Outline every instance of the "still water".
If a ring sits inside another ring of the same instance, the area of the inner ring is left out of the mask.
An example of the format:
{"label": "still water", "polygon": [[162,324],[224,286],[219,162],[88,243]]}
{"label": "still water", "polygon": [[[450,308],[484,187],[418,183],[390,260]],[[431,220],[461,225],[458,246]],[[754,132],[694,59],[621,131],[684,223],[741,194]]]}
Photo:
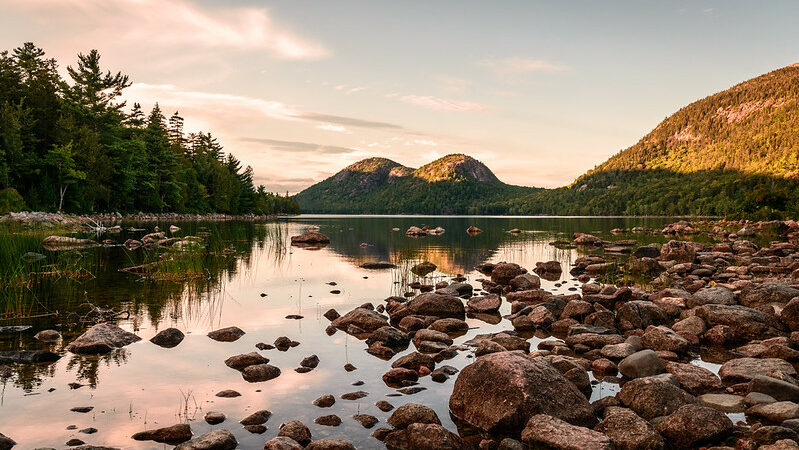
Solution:
{"label": "still water", "polygon": [[[578,218],[301,216],[288,220],[264,223],[180,223],[176,236],[203,235],[207,247],[198,259],[175,267],[171,276],[156,281],[118,270],[163,256],[147,249],[127,250],[118,244],[151,232],[156,224],[125,224],[123,233],[99,236],[106,246],[67,252],[48,252],[40,247],[41,238],[24,240],[17,251],[34,251],[45,255],[39,267],[61,267],[60,275],[37,285],[6,292],[5,316],[0,325],[32,325],[28,331],[0,334],[0,350],[50,349],[63,357],[50,365],[14,366],[0,381],[0,432],[16,440],[20,448],[61,447],[73,437],[90,444],[132,448],[171,448],[162,444],[134,441],[129,437],[136,432],[189,422],[195,437],[216,428],[229,429],[243,448],[259,448],[276,434],[280,423],[297,418],[310,428],[314,439],[327,437],[347,439],[360,448],[379,448],[383,445],[369,435],[390,417],[373,404],[385,399],[396,407],[409,402],[422,403],[435,409],[446,428],[457,429],[449,417],[447,403],[455,377],[439,384],[426,377],[420,379],[421,392],[404,396],[383,383],[381,377],[392,365],[365,352],[366,344],[340,331],[330,336],[324,331],[330,322],[321,315],[331,307],[343,314],[367,301],[379,306],[386,297],[406,294],[410,282],[436,283],[461,274],[478,289],[481,275],[474,267],[485,262],[513,261],[531,270],[538,261],[558,260],[565,267],[560,281],[542,281],[542,288],[566,294],[580,285],[568,273],[568,266],[581,254],[575,249],[559,249],[549,244],[579,231],[596,234],[610,240],[633,239],[646,243],[664,239],[656,234],[610,234],[610,229],[640,226],[661,227],[670,220],[659,218]],[[92,306],[120,312],[118,325],[139,335],[143,340],[103,356],[75,356],[62,348],[89,326]],[[271,343],[282,335],[301,343],[287,351],[270,350],[259,352],[283,371],[278,378],[262,383],[249,383],[223,362],[230,356],[255,351],[257,342]],[[306,231],[315,225],[332,240],[329,246],[317,250],[291,247],[289,237]],[[265,434],[250,434],[237,422],[261,408],[272,412]],[[505,318],[495,325],[469,318],[470,332],[455,339],[456,346],[479,334],[513,329]],[[186,333],[185,341],[173,349],[162,348],[149,342],[153,334],[172,326]],[[213,342],[205,333],[226,326],[236,326],[247,332],[238,342]],[[403,233],[410,225],[446,228],[443,235],[410,238]],[[33,335],[43,329],[57,329],[64,337],[62,342],[47,345],[34,340]],[[439,269],[420,280],[408,268],[421,261],[432,261]],[[302,374],[293,371],[302,359],[315,353],[321,361],[315,370]],[[315,425],[314,418],[334,413],[343,419],[339,427]],[[369,431],[351,417],[355,414],[371,414],[381,421]],[[221,411],[228,419],[213,427],[202,420],[207,411]],[[391,261],[397,269],[369,270],[358,267],[364,262]],[[311,403],[322,394],[334,394],[336,402],[331,408],[318,408]],[[463,352],[445,363],[460,369],[471,362],[471,352]],[[592,398],[615,394],[617,386],[600,383]],[[367,391],[369,396],[355,401],[342,400],[339,395],[358,390]],[[230,388],[243,394],[236,398],[218,398],[215,393]],[[95,407],[88,414],[69,411],[81,405]],[[484,231],[473,237],[464,231],[472,224]],[[510,305],[505,301],[500,312],[509,315]],[[350,373],[343,369],[348,362],[358,368]],[[99,430],[92,434],[78,432],[89,427]],[[413,344],[394,358],[414,351]],[[297,321],[285,318],[295,314],[305,317]],[[542,338],[530,338],[532,349]],[[523,230],[519,235],[506,232],[513,228]],[[84,385],[72,390],[70,382]]]}

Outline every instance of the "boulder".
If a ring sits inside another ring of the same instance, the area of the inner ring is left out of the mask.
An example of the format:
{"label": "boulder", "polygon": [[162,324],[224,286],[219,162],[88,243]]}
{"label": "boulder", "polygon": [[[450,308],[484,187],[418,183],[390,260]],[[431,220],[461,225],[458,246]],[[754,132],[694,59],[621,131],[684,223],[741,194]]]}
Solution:
{"label": "boulder", "polygon": [[789,301],[780,312],[780,319],[784,325],[788,327],[792,331],[799,331],[799,297],[795,297]]}
{"label": "boulder", "polygon": [[408,403],[396,409],[389,418],[387,422],[396,429],[404,429],[413,423],[434,424],[441,424],[441,423],[435,411],[428,407],[420,404]]}
{"label": "boulder", "polygon": [[662,325],[668,323],[669,319],[668,314],[661,308],[649,301],[635,300],[626,303],[619,308],[617,312],[618,329],[622,330],[645,329],[651,325]]}
{"label": "boulder", "polygon": [[560,262],[556,261],[549,261],[545,262],[537,262],[535,267],[534,272],[544,279],[551,281],[555,281],[560,278],[562,271],[562,267]]}
{"label": "boulder", "polygon": [[617,450],[662,450],[665,446],[664,441],[653,425],[640,417],[630,409],[612,406],[605,409],[604,418],[594,429],[607,435]]}
{"label": "boulder", "polygon": [[176,446],[174,450],[232,450],[236,448],[238,443],[233,434],[227,430],[219,429],[210,432]]}
{"label": "boulder", "polygon": [[445,318],[450,317],[460,319],[465,318],[465,309],[462,300],[458,297],[431,292],[421,294],[410,301],[400,305],[390,313],[392,320],[398,320],[410,315],[430,316],[440,318]]}
{"label": "boulder", "polygon": [[291,237],[291,241],[292,245],[299,244],[308,244],[312,245],[321,244],[328,244],[330,241],[329,237],[321,233],[315,232],[307,232],[300,235]]}
{"label": "boulder", "polygon": [[492,294],[483,296],[473,297],[467,301],[467,311],[477,313],[492,313],[498,311],[502,303],[500,296],[495,294]]}
{"label": "boulder", "polygon": [[301,422],[297,420],[292,420],[280,426],[278,436],[282,436],[290,438],[297,442],[303,446],[307,446],[311,441],[311,433],[307,426],[306,426]]}
{"label": "boulder", "polygon": [[799,387],[793,382],[786,381],[768,376],[760,375],[754,375],[749,383],[749,393],[753,392],[765,394],[779,401],[791,401],[799,403]]}
{"label": "boulder", "polygon": [[409,345],[410,339],[408,335],[396,328],[389,326],[384,326],[374,331],[366,340],[366,345],[371,345],[375,342],[380,342],[385,346],[394,349],[404,348]]}
{"label": "boulder", "polygon": [[359,307],[332,321],[331,326],[344,330],[353,325],[367,332],[375,331],[383,327],[389,326],[388,320],[382,315],[370,309]]}
{"label": "boulder", "polygon": [[34,335],[34,338],[40,341],[49,343],[56,342],[61,339],[61,335],[58,331],[54,330],[44,330],[40,331]]}
{"label": "boulder", "polygon": [[173,348],[182,342],[185,336],[179,329],[175,328],[168,328],[161,331],[151,338],[150,342],[164,348]]}
{"label": "boulder", "polygon": [[666,371],[672,374],[679,383],[689,392],[694,395],[704,394],[703,393],[722,389],[723,386],[719,377],[709,370],[699,366],[691,364],[674,362],[666,362]]}
{"label": "boulder", "polygon": [[246,367],[258,364],[265,364],[269,362],[269,360],[256,352],[252,352],[247,354],[242,354],[233,356],[224,361],[228,367],[241,371],[245,369]]}
{"label": "boulder", "polygon": [[[54,362],[60,359],[61,356],[53,352],[42,350],[16,350],[12,351],[0,351],[0,364],[24,364],[47,363]],[[0,369],[0,374],[4,373]]]}
{"label": "boulder", "polygon": [[[628,356],[621,361],[618,365],[619,372],[626,377],[633,379],[657,375],[666,371],[665,365],[655,351],[648,349],[639,351]],[[630,345],[625,343],[620,345]]]}
{"label": "boulder", "polygon": [[548,414],[574,424],[592,426],[596,424],[596,418],[590,405],[579,389],[550,364],[540,359],[531,359],[521,352],[499,352],[483,356],[461,370],[457,378],[449,402],[450,410],[454,417],[484,431],[493,432],[517,433],[534,414]]}
{"label": "boulder", "polygon": [[264,382],[276,378],[281,374],[281,370],[277,367],[267,364],[258,364],[245,367],[242,371],[242,375],[245,380],[252,383],[257,382]]}
{"label": "boulder", "polygon": [[696,257],[696,250],[693,244],[688,242],[671,240],[662,246],[660,252],[660,259],[664,261],[674,261],[678,263],[693,263]]}
{"label": "boulder", "polygon": [[238,327],[232,326],[233,327],[228,327],[209,332],[207,335],[210,338],[216,341],[223,342],[233,342],[237,340],[246,333]]}
{"label": "boulder", "polygon": [[697,396],[702,405],[727,413],[739,413],[744,411],[745,407],[745,400],[742,396],[731,394],[718,394],[710,393]]}
{"label": "boulder", "polygon": [[433,272],[437,269],[437,266],[431,262],[423,262],[413,266],[410,270],[415,274],[423,277]]}
{"label": "boulder", "polygon": [[734,292],[725,287],[718,286],[717,286],[703,288],[694,293],[693,296],[686,298],[686,305],[690,308],[710,304],[734,305],[736,304]]}
{"label": "boulder", "polygon": [[303,446],[298,443],[294,440],[288,437],[284,436],[278,436],[265,443],[264,450],[302,450]]}
{"label": "boulder", "polygon": [[525,273],[517,276],[510,280],[510,285],[514,291],[518,291],[535,289],[539,289],[541,284],[538,276],[529,273]]}
{"label": "boulder", "polygon": [[355,450],[356,447],[351,443],[345,440],[328,438],[324,438],[312,442],[305,447],[306,450]]}
{"label": "boulder", "polygon": [[647,377],[643,378],[637,378],[624,384],[622,388],[616,396],[622,404],[628,407],[645,419],[650,420],[657,417],[671,414],[684,405],[697,403],[695,397],[665,379],[658,377]]}
{"label": "boulder", "polygon": [[739,301],[741,305],[753,308],[766,305],[785,305],[793,298],[799,296],[799,289],[794,288],[786,284],[775,282],[765,282],[760,284],[752,284],[743,289],[740,296]]}
{"label": "boulder", "polygon": [[778,320],[773,316],[752,308],[739,305],[728,305],[709,304],[696,308],[696,315],[712,326],[722,325],[730,327],[736,337],[748,340],[757,339],[763,339],[782,335],[781,326]]}
{"label": "boulder", "polygon": [[669,351],[677,353],[682,353],[688,350],[689,344],[687,340],[666,326],[648,326],[645,331],[642,337],[642,345],[646,348],[658,351]]}
{"label": "boulder", "polygon": [[746,415],[766,420],[775,423],[780,423],[784,421],[799,418],[799,404],[788,401],[779,401],[781,402],[763,403],[755,405],[746,410]]}
{"label": "boulder", "polygon": [[140,441],[153,441],[161,443],[176,444],[190,440],[192,436],[192,432],[189,424],[179,424],[171,426],[137,433],[132,436],[132,439]]}
{"label": "boulder", "polygon": [[793,366],[789,363],[783,360],[775,358],[765,358],[761,359],[751,358],[739,358],[726,361],[719,370],[719,375],[724,382],[748,382],[758,375],[762,375],[783,380],[791,380],[796,376],[796,372]]}
{"label": "boulder", "polygon": [[126,331],[115,325],[108,323],[101,323],[91,327],[79,337],[66,346],[67,350],[77,354],[103,354],[141,340],[141,338],[132,333]]}
{"label": "boulder", "polygon": [[502,285],[509,285],[512,279],[527,272],[526,270],[517,264],[501,262],[501,263],[496,264],[491,272],[491,282]]}
{"label": "boulder", "polygon": [[599,450],[610,450],[614,448],[608,436],[599,432],[580,426],[575,426],[552,416],[541,414],[536,414],[530,418],[522,432],[521,439],[532,448],[542,448],[564,450],[580,450],[589,448]]}
{"label": "boulder", "polygon": [[385,437],[384,442],[388,450],[407,450],[426,449],[449,450],[465,450],[471,448],[458,435],[449,431],[439,424],[432,424],[414,423],[404,429],[392,431]]}
{"label": "boulder", "polygon": [[723,413],[711,408],[692,404],[683,406],[663,420],[658,426],[658,431],[669,440],[669,443],[678,448],[694,448],[701,445],[719,442],[733,433],[733,422]]}

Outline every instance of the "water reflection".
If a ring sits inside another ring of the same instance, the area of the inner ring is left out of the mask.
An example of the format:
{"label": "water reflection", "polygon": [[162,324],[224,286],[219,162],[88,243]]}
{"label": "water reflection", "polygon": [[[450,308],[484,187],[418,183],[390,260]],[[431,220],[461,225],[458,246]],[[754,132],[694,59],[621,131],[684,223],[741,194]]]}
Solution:
{"label": "water reflection", "polygon": [[[538,261],[557,260],[563,264],[562,287],[544,280],[543,287],[562,292],[577,285],[568,273],[568,265],[580,254],[577,249],[560,249],[548,244],[578,231],[592,231],[608,239],[622,239],[609,233],[609,229],[663,225],[664,219],[389,217],[305,217],[273,223],[181,223],[179,236],[204,236],[204,250],[172,264],[172,276],[161,279],[119,272],[123,268],[171,258],[168,250],[140,248],[131,252],[118,245],[84,249],[78,253],[46,252],[36,271],[58,264],[61,257],[79,261],[92,277],[47,279],[13,294],[23,305],[6,309],[21,317],[0,323],[33,325],[29,331],[0,335],[0,349],[47,349],[63,355],[55,364],[11,366],[11,376],[1,376],[0,430],[24,447],[59,446],[75,436],[94,445],[112,445],[128,448],[152,448],[151,444],[129,440],[134,432],[189,421],[196,436],[219,426],[233,431],[243,448],[257,448],[277,433],[278,423],[296,418],[307,424],[315,437],[345,438],[365,448],[379,444],[351,416],[357,413],[373,414],[384,424],[388,416],[373,405],[384,398],[397,406],[410,401],[431,405],[448,428],[454,430],[446,405],[454,379],[438,384],[425,377],[418,385],[427,389],[412,395],[400,395],[380,379],[391,363],[365,353],[366,344],[342,332],[328,336],[323,312],[332,307],[343,313],[367,301],[378,305],[388,296],[405,294],[414,281],[430,284],[462,273],[473,285],[482,275],[474,267],[486,262],[513,261],[531,270]],[[100,357],[79,356],[64,352],[63,346],[82,333],[89,324],[84,319],[93,306],[123,314],[119,325],[142,336],[142,341]],[[281,335],[302,343],[283,353],[276,350],[261,352],[283,371],[280,377],[265,383],[250,384],[222,362],[232,355],[254,351],[259,342],[271,343]],[[513,328],[497,314],[468,317],[471,330],[454,341],[459,345],[477,335]],[[329,246],[314,251],[289,246],[289,237],[304,231],[315,225],[332,240]],[[240,419],[258,409],[270,409],[274,414],[264,435],[252,435],[237,424]],[[186,333],[186,340],[171,350],[148,343],[148,339],[166,327],[176,327]],[[217,343],[204,336],[209,330],[236,325],[247,333],[234,343]],[[412,225],[440,226],[448,230],[441,235],[410,239],[403,232]],[[33,334],[42,329],[59,329],[64,340],[50,345],[33,340]],[[318,368],[304,375],[294,371],[301,359],[315,353],[321,360]],[[208,410],[223,411],[230,419],[214,428],[201,419]],[[436,264],[437,270],[423,277],[412,274],[409,267],[424,260]],[[322,410],[311,405],[314,399],[329,392],[338,398],[334,407]],[[344,422],[337,428],[313,424],[316,416],[338,414]],[[111,238],[118,244],[152,231],[154,224],[134,224],[148,231],[122,233]],[[398,266],[391,270],[360,269],[361,263],[387,260]],[[25,238],[19,252],[42,252],[40,241]],[[369,397],[355,401],[340,400],[340,394],[357,390],[369,392]],[[460,368],[472,361],[464,351],[446,363]],[[240,391],[243,396],[224,400],[214,395],[225,388]],[[70,425],[98,428],[99,432],[90,436],[66,429]],[[73,406],[95,406],[89,415],[69,412]],[[472,237],[465,231],[472,224],[484,231]],[[651,235],[636,235],[644,243],[664,238]],[[348,362],[359,368],[352,373],[342,369]],[[304,315],[303,320],[286,320],[288,314]],[[544,336],[530,337],[533,349]],[[509,305],[504,302],[500,314],[509,314]],[[518,235],[506,232],[514,227],[524,231]],[[85,385],[71,390],[69,383]],[[166,230],[170,224],[156,224]]]}

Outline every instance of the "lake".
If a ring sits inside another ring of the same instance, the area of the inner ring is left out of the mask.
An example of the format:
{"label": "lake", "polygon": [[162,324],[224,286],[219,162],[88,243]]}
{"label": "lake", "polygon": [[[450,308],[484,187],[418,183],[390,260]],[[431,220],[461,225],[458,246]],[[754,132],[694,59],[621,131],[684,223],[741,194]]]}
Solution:
{"label": "lake", "polygon": [[[363,449],[383,446],[369,435],[391,415],[376,408],[375,402],[385,399],[396,407],[411,401],[433,407],[446,428],[456,431],[446,406],[456,375],[440,384],[428,377],[419,379],[420,392],[403,396],[380,379],[392,363],[366,353],[367,344],[341,331],[328,336],[329,321],[322,315],[331,307],[343,314],[364,303],[382,304],[387,297],[404,295],[413,281],[434,284],[461,275],[478,290],[476,265],[488,262],[512,261],[532,270],[539,261],[557,260],[565,267],[560,281],[542,281],[543,288],[563,294],[579,290],[580,284],[568,272],[570,264],[581,254],[576,249],[550,245],[554,240],[570,240],[573,231],[592,233],[609,240],[634,239],[642,243],[665,241],[660,233],[610,234],[614,228],[651,227],[657,229],[672,221],[664,218],[575,218],[371,216],[300,216],[275,222],[179,223],[175,236],[202,236],[202,248],[188,257],[171,255],[172,250],[141,248],[129,251],[120,244],[152,232],[155,225],[166,231],[172,223],[123,224],[123,232],[94,237],[107,244],[91,249],[47,251],[41,247],[41,236],[6,236],[5,259],[12,262],[25,257],[26,279],[5,269],[3,326],[32,326],[24,331],[0,333],[0,350],[49,349],[63,356],[53,364],[12,366],[3,376],[0,397],[0,431],[18,442],[19,448],[60,447],[75,437],[90,444],[134,448],[167,448],[171,446],[131,440],[135,432],[189,422],[195,436],[220,427],[232,431],[243,448],[259,448],[277,434],[280,423],[297,418],[309,427],[314,438],[331,437],[346,439]],[[117,314],[117,323],[143,340],[101,356],[80,356],[65,351],[63,347],[92,325],[100,310]],[[278,378],[263,383],[249,383],[223,362],[230,356],[256,351],[256,343],[272,343],[282,335],[301,343],[285,352],[276,349],[259,352],[283,372]],[[290,237],[306,231],[314,225],[332,241],[321,249],[290,247]],[[457,346],[478,334],[514,329],[506,318],[494,324],[469,317],[470,331],[454,339]],[[251,434],[237,422],[261,408],[272,411],[265,434]],[[148,342],[158,331],[174,326],[186,334],[185,340],[175,348],[163,348]],[[118,271],[124,268],[168,259],[171,268],[158,278]],[[239,327],[247,333],[235,342],[217,342],[206,336],[209,331],[229,326]],[[447,229],[442,235],[413,238],[405,235],[406,228],[425,225]],[[55,344],[42,344],[32,337],[38,330],[57,329],[64,338]],[[409,267],[424,260],[434,263],[438,269],[422,279],[411,273]],[[445,363],[459,369],[473,361],[473,351],[462,351]],[[317,354],[320,365],[308,373],[294,372],[303,358]],[[337,428],[314,424],[315,417],[336,413],[343,421]],[[617,384],[597,383],[591,400],[616,393]],[[351,416],[370,413],[381,421],[372,429],[366,429]],[[220,425],[208,425],[203,419],[207,411],[222,411],[228,419]],[[398,267],[373,271],[358,267],[365,262],[390,261]],[[325,393],[337,397],[333,407],[317,408],[312,401]],[[368,396],[354,401],[342,400],[339,395],[358,390],[368,391]],[[233,399],[214,396],[226,388],[243,394]],[[473,236],[465,232],[472,224],[484,231]],[[70,408],[92,406],[89,413],[70,412]],[[541,340],[554,337],[531,336],[531,349]],[[504,301],[500,313],[510,314],[510,305]],[[90,434],[78,431],[92,427],[98,432]],[[516,235],[506,232],[514,227],[522,231]],[[397,357],[415,350],[413,344]],[[358,369],[345,372],[348,362]],[[301,315],[302,319],[286,319],[287,315]]]}

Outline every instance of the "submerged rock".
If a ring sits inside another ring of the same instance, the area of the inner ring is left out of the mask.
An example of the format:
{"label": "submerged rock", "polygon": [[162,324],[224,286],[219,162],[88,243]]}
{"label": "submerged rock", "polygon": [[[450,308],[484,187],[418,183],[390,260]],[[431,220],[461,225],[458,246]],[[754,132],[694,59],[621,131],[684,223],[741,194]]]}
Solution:
{"label": "submerged rock", "polygon": [[189,424],[179,424],[171,426],[137,433],[132,436],[132,439],[139,441],[153,441],[161,443],[176,444],[187,441],[192,438],[192,432]]}
{"label": "submerged rock", "polygon": [[17,351],[0,351],[0,364],[8,364],[12,363],[23,364],[48,363],[57,361],[61,356],[55,353],[49,351],[35,350],[21,350]]}

